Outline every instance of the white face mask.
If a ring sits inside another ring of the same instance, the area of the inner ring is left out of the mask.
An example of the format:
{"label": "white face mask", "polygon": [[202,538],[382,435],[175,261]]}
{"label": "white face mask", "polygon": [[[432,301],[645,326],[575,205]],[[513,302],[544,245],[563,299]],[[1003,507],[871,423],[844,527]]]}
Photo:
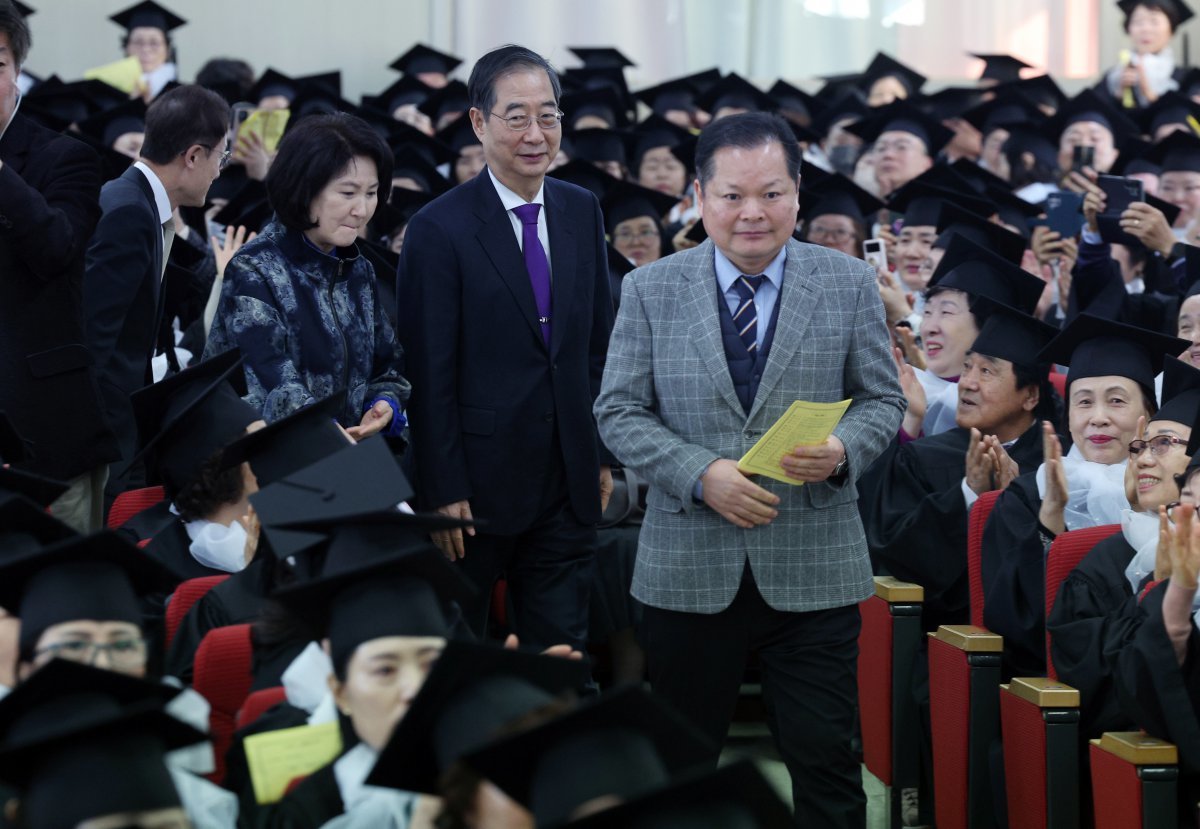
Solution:
{"label": "white face mask", "polygon": [[247,532],[240,522],[235,520],[228,526],[218,523],[199,519],[191,522],[185,522],[185,528],[191,541],[189,549],[192,556],[201,564],[210,568],[232,573],[241,571],[246,565],[245,551]]}

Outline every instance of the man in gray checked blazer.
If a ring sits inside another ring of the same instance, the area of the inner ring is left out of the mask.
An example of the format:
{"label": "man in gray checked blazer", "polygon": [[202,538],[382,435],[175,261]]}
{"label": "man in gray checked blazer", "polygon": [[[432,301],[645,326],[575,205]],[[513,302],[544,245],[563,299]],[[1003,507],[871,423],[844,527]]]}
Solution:
{"label": "man in gray checked blazer", "polygon": [[[785,121],[757,113],[722,118],[703,130],[696,150],[697,195],[709,241],[626,275],[600,395],[594,409],[603,441],[616,458],[651,482],[631,592],[647,606],[643,626],[653,689],[698,723],[718,747],[728,731],[748,655],[755,650],[760,656],[772,729],[792,777],[797,826],[862,827],[866,816],[859,769],[851,750],[856,698],[858,603],[871,593],[871,571],[853,483],[895,435],[906,405],[895,374],[875,272],[862,261],[790,239],[797,214],[800,152]],[[735,463],[796,400],[831,402],[854,400],[826,444],[797,448],[780,462],[784,472],[804,486],[746,477]]]}

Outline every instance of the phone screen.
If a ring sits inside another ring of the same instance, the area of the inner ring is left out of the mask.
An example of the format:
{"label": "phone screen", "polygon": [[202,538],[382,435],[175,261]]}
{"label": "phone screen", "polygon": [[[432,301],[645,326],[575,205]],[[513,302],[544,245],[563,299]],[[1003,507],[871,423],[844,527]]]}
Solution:
{"label": "phone screen", "polygon": [[1086,167],[1094,167],[1094,147],[1090,146],[1077,146],[1073,148],[1072,159],[1072,170],[1080,172]]}

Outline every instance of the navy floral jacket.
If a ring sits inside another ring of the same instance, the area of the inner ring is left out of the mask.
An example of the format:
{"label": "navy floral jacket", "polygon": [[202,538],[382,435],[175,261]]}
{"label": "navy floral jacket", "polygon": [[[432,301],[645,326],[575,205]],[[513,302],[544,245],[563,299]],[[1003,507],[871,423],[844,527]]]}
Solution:
{"label": "navy floral jacket", "polygon": [[344,427],[358,425],[365,410],[381,399],[391,404],[395,415],[385,434],[401,435],[404,427],[403,407],[410,394],[410,384],[402,375],[403,353],[387,315],[378,301],[373,267],[354,245],[325,255],[300,233],[273,222],[256,238],[241,248],[227,266],[218,307],[204,353],[205,360],[237,346],[243,355],[248,394],[245,400],[259,409],[265,421],[274,422],[345,387],[348,391],[346,409],[339,419]]}

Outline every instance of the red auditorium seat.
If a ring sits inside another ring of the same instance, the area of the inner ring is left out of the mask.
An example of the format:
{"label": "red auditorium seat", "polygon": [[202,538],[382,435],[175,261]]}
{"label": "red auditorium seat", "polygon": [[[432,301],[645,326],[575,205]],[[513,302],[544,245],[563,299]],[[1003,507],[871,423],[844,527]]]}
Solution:
{"label": "red auditorium seat", "polygon": [[169,649],[182,621],[192,606],[210,590],[227,579],[229,575],[215,575],[189,579],[178,585],[167,606],[165,616],[165,649]]}
{"label": "red auditorium seat", "polygon": [[[1120,531],[1120,524],[1109,524],[1063,533],[1055,538],[1048,553],[1045,578],[1045,619],[1049,618],[1061,584],[1075,567],[1082,561],[1095,545]],[[1048,677],[1057,678],[1051,659],[1050,635],[1047,629],[1046,636],[1046,660]]]}
{"label": "red auditorium seat", "polygon": [[983,615],[984,597],[981,569],[981,557],[983,533],[989,516],[1002,490],[994,490],[983,493],[972,506],[969,515],[968,540],[968,565],[970,614],[971,624],[978,627],[984,627]]}
{"label": "red auditorium seat", "polygon": [[241,729],[252,724],[265,712],[276,705],[286,701],[286,691],[282,686],[278,686],[255,691],[248,696],[238,712],[236,720],[236,728]]}
{"label": "red auditorium seat", "polygon": [[1001,727],[1003,736],[1006,799],[1010,826],[1026,829],[1078,829],[1080,824],[1079,783],[1079,691],[1045,677],[1037,678],[1016,678],[1000,688]]}
{"label": "red auditorium seat", "polygon": [[194,661],[194,689],[208,700],[211,707],[209,723],[216,768],[208,779],[219,785],[223,780],[226,766],[225,756],[231,744],[237,715],[250,693],[252,682],[252,644],[250,623],[215,628],[205,635],[197,651]]}
{"label": "red auditorium seat", "polygon": [[106,524],[107,528],[112,529],[119,527],[136,514],[162,501],[165,497],[165,492],[162,486],[153,486],[124,492],[117,496],[110,509]]}
{"label": "red auditorium seat", "polygon": [[1179,826],[1177,797],[1178,763],[1176,746],[1138,732],[1110,732],[1090,741],[1089,747],[1095,822],[1095,829],[1175,829]]}
{"label": "red auditorium seat", "polygon": [[1066,375],[1052,369],[1048,376],[1050,382],[1061,398],[1066,399]]}

